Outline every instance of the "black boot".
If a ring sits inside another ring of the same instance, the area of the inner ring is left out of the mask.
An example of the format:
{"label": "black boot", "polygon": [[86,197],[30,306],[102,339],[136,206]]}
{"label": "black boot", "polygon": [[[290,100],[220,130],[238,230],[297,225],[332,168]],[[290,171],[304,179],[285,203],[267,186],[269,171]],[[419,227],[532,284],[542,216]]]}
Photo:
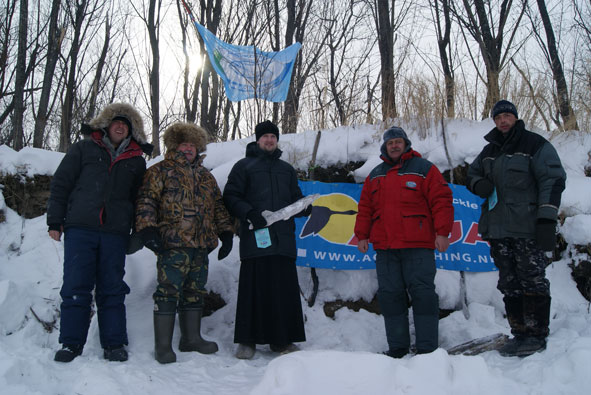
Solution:
{"label": "black boot", "polygon": [[507,342],[499,351],[502,356],[516,356],[523,357],[528,356],[546,349],[546,338],[549,332],[549,321],[551,298],[545,295],[523,295],[519,297],[504,297],[508,320],[511,326],[514,337]]}
{"label": "black boot", "polygon": [[528,356],[546,349],[546,338],[549,333],[549,325],[551,297],[546,295],[524,295],[524,321],[526,329],[525,337],[521,340],[514,355],[522,357]]}
{"label": "black boot", "polygon": [[179,351],[183,352],[196,351],[203,354],[211,354],[218,351],[218,345],[214,342],[205,340],[201,336],[200,332],[202,313],[202,308],[179,309],[179,323],[181,331],[181,337],[179,345]]}
{"label": "black boot", "polygon": [[524,320],[523,305],[523,295],[516,296],[503,296],[506,311],[507,319],[510,325],[512,334],[515,336],[510,339],[499,349],[499,353],[503,356],[515,356],[518,348],[521,342],[526,336],[526,328]]}
{"label": "black boot", "polygon": [[64,344],[61,350],[57,351],[54,357],[54,361],[61,362],[71,362],[73,359],[82,354],[83,349],[83,345]]}
{"label": "black boot", "polygon": [[171,363],[176,361],[176,355],[172,349],[172,341],[175,321],[176,309],[176,303],[172,302],[159,302],[155,304],[154,319],[154,327],[155,349],[155,359],[162,364]]}

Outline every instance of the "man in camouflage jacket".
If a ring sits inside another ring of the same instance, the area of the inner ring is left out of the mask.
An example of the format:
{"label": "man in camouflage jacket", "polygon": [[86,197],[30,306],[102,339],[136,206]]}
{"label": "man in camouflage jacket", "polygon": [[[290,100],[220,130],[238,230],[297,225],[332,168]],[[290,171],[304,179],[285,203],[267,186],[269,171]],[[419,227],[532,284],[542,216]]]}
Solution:
{"label": "man in camouflage jacket", "polygon": [[206,354],[217,352],[217,343],[204,340],[200,333],[200,328],[208,269],[208,253],[218,246],[218,236],[223,242],[218,254],[218,260],[225,258],[232,249],[233,237],[231,218],[223,203],[220,190],[214,177],[202,164],[205,155],[197,156],[206,150],[206,132],[196,125],[188,123],[175,123],[164,132],[164,143],[167,149],[165,159],[147,170],[139,194],[136,213],[136,230],[146,246],[157,254],[158,285],[154,297],[155,358],[162,364],[177,361],[171,346],[176,311],[178,307],[181,336],[179,351],[196,351]]}

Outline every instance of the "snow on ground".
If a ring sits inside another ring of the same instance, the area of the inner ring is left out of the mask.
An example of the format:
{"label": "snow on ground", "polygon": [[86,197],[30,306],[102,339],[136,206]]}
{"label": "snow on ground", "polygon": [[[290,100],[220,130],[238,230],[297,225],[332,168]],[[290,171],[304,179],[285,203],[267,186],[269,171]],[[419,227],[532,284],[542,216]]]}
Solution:
{"label": "snow on ground", "polygon": [[[387,348],[382,318],[364,310],[357,312],[344,308],[337,311],[333,320],[325,316],[322,303],[338,298],[371,300],[377,288],[374,270],[348,271],[318,270],[320,289],[315,305],[310,307],[302,300],[306,323],[307,342],[300,344],[302,351],[279,357],[260,345],[253,360],[243,361],[234,358],[233,330],[239,266],[238,237],[231,255],[219,263],[215,252],[210,255],[210,274],[207,288],[221,294],[228,304],[203,321],[203,336],[218,342],[220,349],[215,355],[177,352],[178,363],[162,366],[153,359],[152,293],[156,283],[155,256],[146,248],[127,258],[126,279],[132,293],[126,298],[130,360],[124,363],[109,363],[102,358],[96,316],[92,321],[83,355],[67,365],[53,362],[54,352],[59,349],[57,323],[46,330],[40,322],[52,322],[59,311],[63,245],[48,238],[44,216],[25,221],[6,206],[0,193],[0,208],[4,208],[8,220],[0,225],[0,394],[107,394],[336,394],[584,394],[591,385],[591,316],[589,304],[576,289],[568,265],[577,253],[570,246],[562,260],[552,263],[547,270],[553,299],[548,350],[525,358],[504,358],[494,351],[475,356],[451,356],[444,350],[474,338],[499,332],[510,334],[500,294],[496,289],[497,273],[466,273],[468,308],[466,312],[456,311],[440,321],[440,349],[433,353],[395,360],[378,354]],[[560,212],[568,216],[560,231],[569,243],[591,244],[591,179],[584,176],[583,168],[589,165],[590,133],[570,133],[553,139],[569,176]],[[377,162],[381,133],[373,126],[355,126],[323,131],[317,161],[322,166],[350,161],[369,161],[354,176],[361,181]],[[484,144],[482,137],[493,126],[491,121],[476,122],[459,120],[448,123],[445,131],[453,166],[472,161]],[[13,173],[18,169],[27,169],[28,175],[53,173],[64,154],[28,148],[17,153],[5,146],[0,146],[0,172]],[[209,145],[205,165],[211,168],[222,189],[233,163],[242,157],[249,139]],[[285,152],[283,157],[301,169],[308,166],[317,131],[280,137],[280,146]],[[415,148],[442,170],[450,168],[442,143],[441,129],[433,129],[425,140],[420,140],[412,128],[405,127]],[[439,269],[436,282],[442,308],[453,308],[459,305],[459,273]],[[313,289],[308,268],[299,268],[300,284],[305,298]],[[179,338],[178,324],[174,336],[175,348]]]}

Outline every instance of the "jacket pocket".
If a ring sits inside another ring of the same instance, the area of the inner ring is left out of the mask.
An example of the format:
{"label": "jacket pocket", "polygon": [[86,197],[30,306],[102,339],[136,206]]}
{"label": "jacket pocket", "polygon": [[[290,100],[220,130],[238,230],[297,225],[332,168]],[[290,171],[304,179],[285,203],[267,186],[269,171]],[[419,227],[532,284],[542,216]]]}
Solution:
{"label": "jacket pocket", "polygon": [[507,204],[507,230],[511,232],[528,233],[526,234],[535,235],[535,225],[537,214],[537,205],[524,202],[526,203],[519,203]]}
{"label": "jacket pocket", "polygon": [[387,236],[382,222],[379,214],[372,216],[371,230],[370,231],[369,241],[373,244],[378,244],[378,246],[387,242]]}
{"label": "jacket pocket", "polygon": [[515,155],[508,160],[505,176],[506,180],[505,184],[510,188],[523,190],[532,187],[533,180],[530,174],[530,157],[522,155]]}
{"label": "jacket pocket", "polygon": [[434,234],[433,227],[429,218],[425,214],[419,213],[411,213],[407,214],[404,214],[402,218],[403,232],[403,238],[405,241],[416,242],[430,242],[434,240]]}

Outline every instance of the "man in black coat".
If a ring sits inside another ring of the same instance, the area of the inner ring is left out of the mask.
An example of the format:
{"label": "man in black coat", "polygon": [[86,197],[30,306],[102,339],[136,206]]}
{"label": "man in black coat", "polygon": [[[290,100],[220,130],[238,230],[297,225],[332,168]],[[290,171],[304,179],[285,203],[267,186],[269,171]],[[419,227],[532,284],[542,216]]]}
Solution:
{"label": "man in black coat", "polygon": [[58,242],[64,232],[64,268],[63,283],[60,294],[62,298],[59,342],[64,346],[55,355],[54,361],[69,362],[82,353],[89,329],[93,289],[95,294],[101,346],[104,350],[104,358],[113,361],[126,361],[128,356],[124,346],[128,343],[124,300],[130,289],[124,281],[125,255],[133,222],[136,196],[147,164],[141,154],[151,154],[152,146],[146,142],[141,116],[132,106],[122,103],[107,105],[97,118],[82,126],[81,133],[85,138],[72,146],[61,162],[52,179],[47,210],[47,220],[49,236]]}
{"label": "man in black coat", "polygon": [[[246,157],[238,161],[231,170],[222,196],[229,212],[240,220],[240,255],[241,259],[234,342],[240,344],[235,357],[248,360],[254,356],[256,344],[270,344],[271,350],[277,352],[289,352],[299,349],[292,343],[305,341],[305,335],[297,274],[295,263],[296,257],[295,226],[293,218],[275,223],[267,227],[266,221],[261,214],[263,210],[275,211],[291,204],[303,197],[297,181],[296,172],[291,165],[280,159],[282,152],[277,147],[279,129],[270,120],[257,124],[255,129],[256,141],[249,143],[246,149]],[[306,211],[301,215],[310,215]]]}

